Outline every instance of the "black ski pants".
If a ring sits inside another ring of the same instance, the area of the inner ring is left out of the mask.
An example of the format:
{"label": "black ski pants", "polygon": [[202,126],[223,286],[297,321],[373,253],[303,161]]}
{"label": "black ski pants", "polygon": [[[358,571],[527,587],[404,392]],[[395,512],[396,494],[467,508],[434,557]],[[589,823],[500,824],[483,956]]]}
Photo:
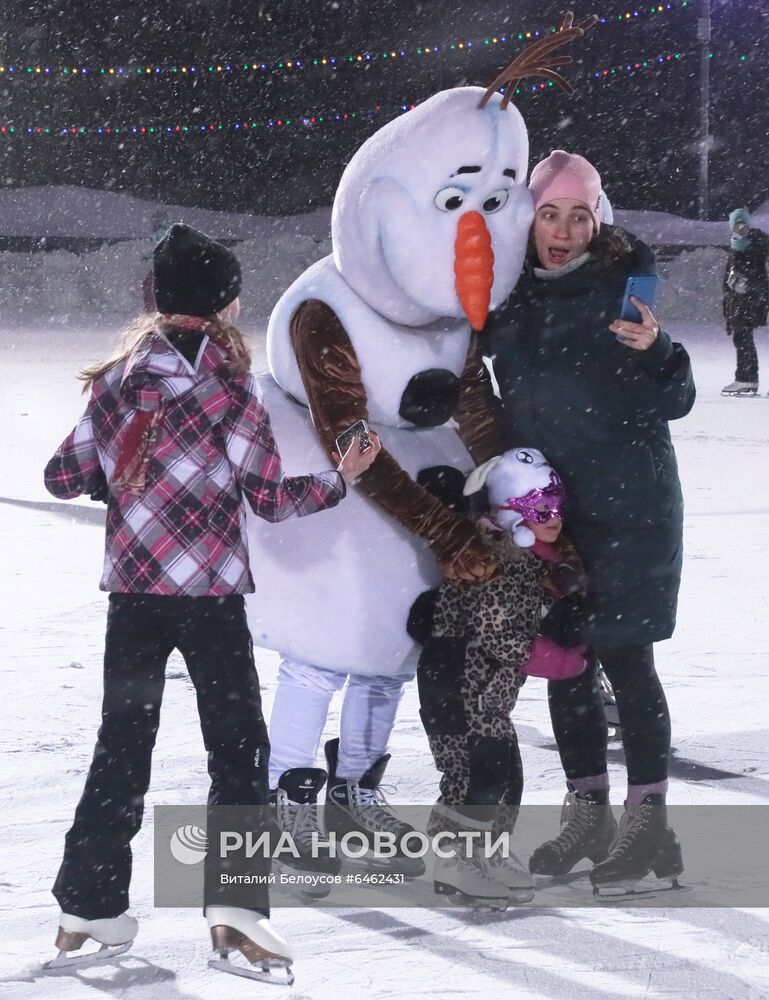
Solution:
{"label": "black ski pants", "polygon": [[670,716],[663,688],[655,669],[652,644],[593,649],[590,664],[585,672],[573,680],[551,681],[548,685],[548,698],[552,724],[564,771],[568,780],[603,774],[607,769],[607,748],[608,732],[596,669],[599,661],[614,689],[628,774],[628,783],[634,785],[653,784],[667,779],[671,736]]}
{"label": "black ski pants", "polygon": [[731,331],[736,351],[736,361],[735,380],[745,382],[759,382],[759,366],[753,328],[745,323],[734,323]]}
{"label": "black ski pants", "polygon": [[[151,757],[158,729],[167,658],[175,647],[182,653],[195,689],[210,778],[209,806],[266,805],[268,800],[268,739],[243,597],[171,597],[151,595],[110,594],[106,633],[102,719],[92,762],[72,826],[66,836],[64,857],[52,892],[64,912],[88,919],[115,917],[128,908],[132,858],[130,842],[141,827],[145,794],[150,783]],[[267,913],[266,888],[263,896],[255,896],[253,907]]]}

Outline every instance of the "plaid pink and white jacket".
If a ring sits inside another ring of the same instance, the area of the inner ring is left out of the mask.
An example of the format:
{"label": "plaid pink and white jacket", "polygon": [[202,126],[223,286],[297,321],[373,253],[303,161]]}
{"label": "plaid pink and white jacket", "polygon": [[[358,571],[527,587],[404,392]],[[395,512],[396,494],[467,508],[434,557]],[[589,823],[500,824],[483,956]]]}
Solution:
{"label": "plaid pink and white jacket", "polygon": [[[268,418],[252,375],[227,376],[225,352],[205,337],[194,368],[164,337],[156,333],[140,345],[125,362],[116,366],[95,382],[85,413],[45,468],[45,486],[54,496],[67,499],[94,491],[102,469],[110,486],[107,515],[105,562],[101,590],[164,595],[221,596],[255,591],[248,559],[243,496],[257,515],[271,521],[310,514],[336,505],[345,494],[344,479],[335,471],[285,478]],[[144,486],[139,492],[113,483],[117,460],[136,411],[159,411],[155,439],[148,456]]]}

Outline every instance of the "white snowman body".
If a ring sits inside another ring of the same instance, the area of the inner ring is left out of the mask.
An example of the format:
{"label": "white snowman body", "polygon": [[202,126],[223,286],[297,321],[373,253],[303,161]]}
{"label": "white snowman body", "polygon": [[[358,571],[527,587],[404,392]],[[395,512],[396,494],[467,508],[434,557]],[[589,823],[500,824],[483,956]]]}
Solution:
{"label": "white snowman body", "polygon": [[[494,97],[482,111],[477,106],[483,91],[476,87],[440,93],[379,131],[358,150],[345,171],[336,196],[332,217],[333,255],[316,263],[295,281],[277,303],[268,325],[267,348],[270,373],[260,380],[286,474],[295,475],[329,467],[328,457],[315,433],[290,335],[291,320],[302,302],[317,298],[335,311],[356,353],[366,394],[370,422],[385,447],[413,480],[424,468],[449,465],[467,474],[474,464],[452,421],[436,427],[416,427],[399,413],[407,383],[421,372],[436,369],[460,376],[472,334],[455,286],[454,259],[458,217],[464,210],[483,213],[495,255],[490,307],[500,304],[513,289],[522,265],[532,212],[526,181],[528,142],[521,115],[512,106],[501,112]],[[436,561],[428,545],[353,488],[335,509],[274,524],[250,518],[249,540],[257,593],[248,598],[249,618],[256,643],[324,668],[363,675],[405,675],[414,669],[416,648],[404,628],[414,598],[440,581]]]}

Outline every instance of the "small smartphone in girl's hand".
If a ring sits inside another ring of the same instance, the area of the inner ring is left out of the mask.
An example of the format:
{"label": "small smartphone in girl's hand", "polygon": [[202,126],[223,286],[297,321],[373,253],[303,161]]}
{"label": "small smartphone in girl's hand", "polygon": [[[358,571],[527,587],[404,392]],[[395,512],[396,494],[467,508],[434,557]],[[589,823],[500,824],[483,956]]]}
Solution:
{"label": "small smartphone in girl's hand", "polygon": [[369,428],[366,420],[359,420],[344,431],[336,438],[336,449],[340,459],[344,457],[354,439],[358,437],[359,447],[361,452],[365,452],[371,447],[372,443],[369,434]]}
{"label": "small smartphone in girl's hand", "polygon": [[641,323],[643,319],[639,310],[630,300],[632,296],[644,303],[649,309],[653,309],[659,278],[655,275],[643,275],[639,276],[630,276],[627,280],[620,316],[621,320],[637,323]]}

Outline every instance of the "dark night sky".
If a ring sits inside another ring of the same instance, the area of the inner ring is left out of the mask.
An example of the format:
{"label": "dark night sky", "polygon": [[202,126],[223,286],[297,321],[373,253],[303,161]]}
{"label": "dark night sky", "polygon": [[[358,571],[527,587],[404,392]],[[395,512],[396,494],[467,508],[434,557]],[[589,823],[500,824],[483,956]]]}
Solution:
{"label": "dark night sky", "polygon": [[[0,92],[4,127],[15,126],[16,134],[0,134],[0,175],[7,186],[66,183],[123,190],[164,201],[255,212],[304,211],[329,202],[344,165],[359,144],[407,103],[415,103],[442,88],[468,83],[485,85],[523,43],[483,46],[482,38],[557,24],[561,5],[538,0],[421,3],[387,0],[381,3],[198,0],[124,4],[68,2],[6,3],[3,7],[11,14],[0,36]],[[614,204],[627,208],[651,208],[695,215],[698,169],[696,146],[699,98],[698,17],[703,0],[676,1],[671,12],[651,15],[648,0],[641,6],[609,0],[599,5],[577,0],[576,15],[594,12],[608,20],[572,48],[578,62],[566,71],[578,90],[572,99],[554,90],[522,94],[517,103],[529,125],[533,162],[556,146],[582,152],[597,163]],[[769,173],[765,167],[769,112],[762,85],[769,69],[769,4],[764,0],[713,0],[711,201],[714,216],[741,202],[754,205],[769,197]],[[98,77],[98,66],[266,62],[447,44],[473,38],[473,49],[339,66],[286,72],[243,72],[196,76],[166,73],[139,78]],[[199,124],[363,112],[377,105],[381,112],[347,121],[200,134]],[[26,128],[159,126],[193,124],[199,129],[184,135],[27,135]],[[593,72],[676,52],[682,57],[671,65],[595,80]],[[90,67],[92,76],[26,74],[25,66]],[[619,21],[619,15],[638,10],[640,17]],[[7,66],[23,67],[11,77]]]}

